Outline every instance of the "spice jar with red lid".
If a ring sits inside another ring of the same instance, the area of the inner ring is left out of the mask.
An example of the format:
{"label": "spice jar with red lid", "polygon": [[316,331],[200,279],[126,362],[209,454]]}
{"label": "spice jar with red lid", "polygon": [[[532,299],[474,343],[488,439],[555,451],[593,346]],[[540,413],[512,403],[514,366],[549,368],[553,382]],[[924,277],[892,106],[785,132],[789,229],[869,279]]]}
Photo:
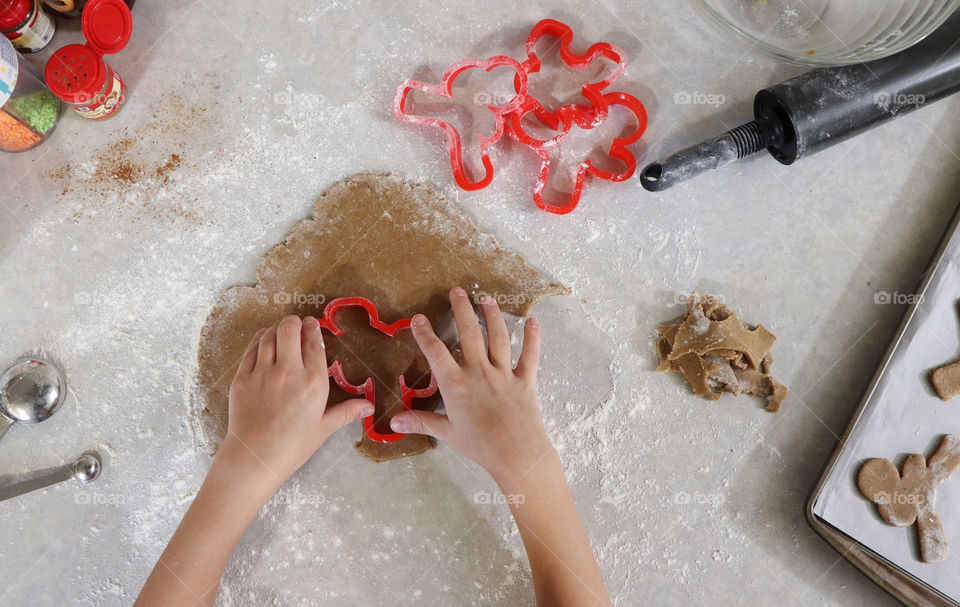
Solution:
{"label": "spice jar with red lid", "polygon": [[126,85],[122,79],[103,59],[103,55],[117,53],[125,47],[131,37],[132,19],[129,9],[123,0],[90,0],[85,6],[81,22],[86,44],[73,44],[58,49],[48,61],[45,68],[45,78],[47,85],[54,94],[63,100],[79,114],[87,119],[100,120],[115,115],[125,102],[126,94]]}
{"label": "spice jar with red lid", "polygon": [[55,21],[49,16],[39,0],[0,0],[0,29],[18,50],[26,53],[38,51],[46,47],[55,34]]}

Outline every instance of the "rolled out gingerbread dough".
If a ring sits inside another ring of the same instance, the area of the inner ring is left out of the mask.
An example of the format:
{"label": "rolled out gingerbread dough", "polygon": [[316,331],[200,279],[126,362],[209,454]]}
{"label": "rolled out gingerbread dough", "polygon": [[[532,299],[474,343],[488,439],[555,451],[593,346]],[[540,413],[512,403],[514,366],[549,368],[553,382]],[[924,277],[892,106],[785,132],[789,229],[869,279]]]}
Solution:
{"label": "rolled out gingerbread dough", "polygon": [[[204,406],[201,423],[211,443],[218,446],[226,430],[228,389],[245,347],[258,328],[270,326],[287,314],[320,316],[325,303],[339,297],[361,296],[376,304],[381,319],[388,322],[422,312],[434,323],[449,309],[447,294],[452,287],[461,286],[473,293],[486,292],[499,297],[503,310],[525,316],[542,297],[569,292],[565,287],[554,284],[529,267],[519,255],[504,250],[495,238],[480,231],[468,217],[427,186],[410,184],[394,176],[361,174],[335,184],[315,201],[313,217],[299,221],[286,236],[285,242],[271,249],[257,265],[257,285],[229,287],[220,297],[202,329],[199,351],[198,395]],[[370,328],[365,314],[357,310],[343,310],[336,319],[345,332],[341,339],[324,332],[329,361],[342,360],[348,381],[358,385],[371,376],[376,382],[377,429],[389,432],[388,419],[402,408],[397,375],[403,374],[409,386],[424,387],[429,381],[429,368],[407,330],[390,339]],[[363,435],[356,448],[376,462],[422,453],[434,446],[432,438],[411,434],[394,443],[378,443]],[[330,404],[348,397],[331,382]],[[437,401],[413,401],[418,408],[434,408]]]}

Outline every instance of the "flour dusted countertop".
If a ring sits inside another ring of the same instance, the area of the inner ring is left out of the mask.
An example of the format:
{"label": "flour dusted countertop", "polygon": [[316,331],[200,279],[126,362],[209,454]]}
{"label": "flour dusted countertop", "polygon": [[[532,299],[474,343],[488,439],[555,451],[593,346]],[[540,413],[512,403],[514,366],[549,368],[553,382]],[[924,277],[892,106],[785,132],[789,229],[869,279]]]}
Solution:
{"label": "flour dusted countertop", "polygon": [[[100,125],[65,114],[52,139],[32,153],[0,157],[0,359],[41,347],[65,366],[71,391],[64,409],[44,425],[12,428],[0,442],[0,476],[56,465],[99,443],[107,459],[103,477],[87,488],[64,484],[0,504],[0,605],[130,605],[209,466],[191,404],[200,327],[224,287],[254,280],[254,263],[309,211],[315,197],[334,182],[357,172],[388,172],[433,185],[549,278],[569,286],[575,295],[540,304],[545,336],[541,394],[546,422],[567,467],[575,495],[616,604],[881,605],[894,604],[807,527],[802,508],[904,310],[899,304],[875,304],[875,293],[912,291],[960,197],[958,99],[944,101],[787,168],[762,155],[663,193],[647,194],[636,182],[588,184],[577,211],[559,218],[537,210],[530,199],[536,155],[511,152],[490,188],[470,194],[454,189],[439,137],[393,119],[391,105],[397,83],[408,76],[433,81],[455,59],[508,52],[519,57],[528,28],[548,15],[572,25],[579,44],[605,39],[625,49],[631,62],[617,87],[642,99],[650,115],[649,129],[635,149],[642,164],[749,118],[754,91],[801,71],[749,54],[716,38],[685,3],[558,2],[549,12],[511,2],[469,4],[341,2],[316,5],[280,0],[230,12],[207,0],[136,3],[133,40],[111,63],[127,80],[131,96],[118,116]],[[352,605],[357,604],[532,605],[529,571],[506,505],[495,501],[496,487],[484,473],[444,446],[424,455],[377,466],[353,451],[356,429],[340,433],[287,483],[246,534],[226,573],[221,601],[233,605]],[[673,374],[656,374],[655,327],[681,315],[680,298],[695,289],[723,297],[740,315],[775,332],[776,375],[792,392],[778,415],[754,398],[701,401]],[[77,24],[62,22],[51,49],[80,38]],[[707,97],[715,105],[675,103]]]}

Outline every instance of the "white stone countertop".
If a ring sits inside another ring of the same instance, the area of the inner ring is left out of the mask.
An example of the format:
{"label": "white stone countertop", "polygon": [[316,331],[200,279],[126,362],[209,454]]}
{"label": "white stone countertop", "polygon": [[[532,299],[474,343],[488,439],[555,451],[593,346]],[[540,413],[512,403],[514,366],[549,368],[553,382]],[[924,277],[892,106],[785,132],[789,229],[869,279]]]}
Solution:
{"label": "white stone countertop", "polygon": [[[134,8],[134,39],[109,61],[130,85],[128,104],[111,120],[97,124],[65,112],[52,139],[30,153],[0,156],[0,360],[41,349],[64,364],[71,390],[64,410],[40,426],[14,426],[0,442],[0,477],[57,465],[98,444],[108,457],[102,478],[87,487],[66,483],[0,504],[0,605],[129,605],[191,500],[208,466],[191,401],[200,329],[219,294],[230,284],[253,281],[255,264],[334,182],[357,172],[391,172],[433,185],[549,277],[570,287],[574,295],[540,304],[546,339],[540,392],[547,426],[567,467],[574,493],[616,605],[895,605],[806,525],[803,508],[905,308],[873,303],[877,291],[908,293],[916,286],[960,198],[960,99],[945,100],[787,168],[761,155],[660,194],[646,193],[637,182],[588,184],[579,209],[563,218],[537,210],[530,199],[536,156],[516,150],[497,158],[498,176],[488,189],[466,194],[454,187],[439,136],[395,120],[390,109],[397,84],[407,76],[435,81],[447,65],[466,56],[521,55],[527,30],[542,17],[554,17],[573,25],[579,45],[604,39],[624,47],[631,62],[616,88],[641,98],[650,115],[649,129],[635,149],[641,164],[748,120],[755,91],[803,71],[729,45],[712,32],[684,2],[554,2],[550,7],[508,2],[273,2],[230,6],[205,0],[139,1]],[[220,598],[224,605],[533,605],[529,569],[506,505],[476,503],[475,494],[496,488],[482,471],[444,445],[425,455],[377,466],[351,450],[360,424],[335,436],[286,486],[248,531],[227,569]],[[677,375],[655,373],[655,326],[680,314],[677,299],[695,288],[724,297],[748,322],[761,323],[776,334],[774,375],[792,391],[778,415],[750,396],[707,402],[694,396]],[[51,49],[80,39],[78,23],[62,21]],[[681,93],[718,102],[684,105]],[[49,49],[30,60],[43,65]]]}

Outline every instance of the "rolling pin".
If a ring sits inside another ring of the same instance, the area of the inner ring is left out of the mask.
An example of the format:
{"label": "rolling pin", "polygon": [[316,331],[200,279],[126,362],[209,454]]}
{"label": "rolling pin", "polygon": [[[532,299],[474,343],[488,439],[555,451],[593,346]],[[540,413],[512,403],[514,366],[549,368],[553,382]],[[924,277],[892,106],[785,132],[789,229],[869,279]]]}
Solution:
{"label": "rolling pin", "polygon": [[638,175],[642,185],[647,191],[661,191],[710,170],[717,169],[765,148],[780,162],[788,166],[798,159],[837,144],[898,116],[930,104],[960,89],[960,11],[927,38],[907,49],[889,57],[862,64],[816,69],[759,91],[754,98],[754,120],[646,166]]}

